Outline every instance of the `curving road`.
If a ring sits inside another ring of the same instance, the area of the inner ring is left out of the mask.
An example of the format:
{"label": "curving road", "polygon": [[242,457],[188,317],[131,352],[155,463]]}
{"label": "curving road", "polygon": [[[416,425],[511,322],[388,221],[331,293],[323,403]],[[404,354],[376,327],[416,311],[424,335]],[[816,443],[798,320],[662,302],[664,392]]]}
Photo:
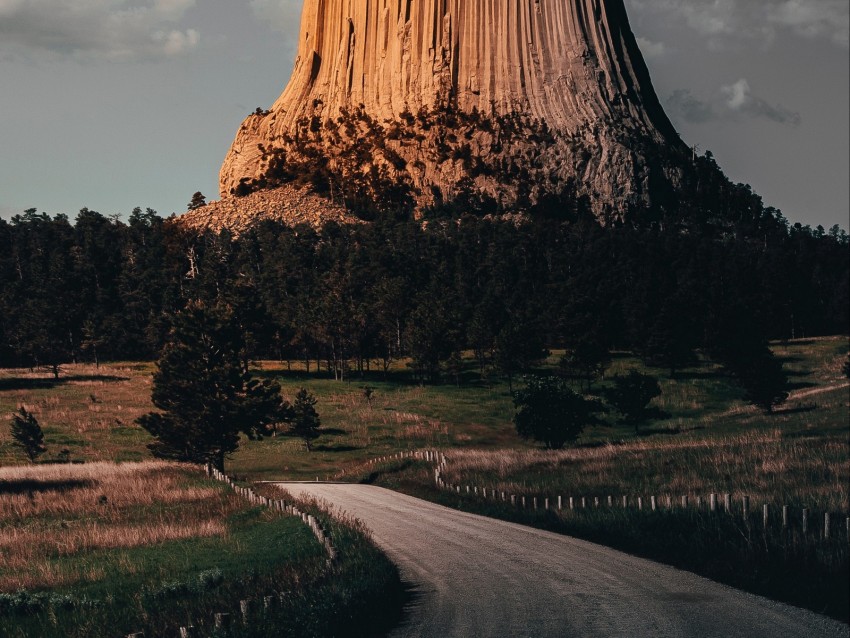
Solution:
{"label": "curving road", "polygon": [[706,638],[791,638],[848,637],[848,626],[819,615],[735,590],[688,573],[583,541],[506,522],[460,512],[374,486],[318,483],[314,484],[279,484],[293,494],[319,498],[363,521],[372,530],[375,541],[399,567],[403,579],[414,586],[415,597],[405,624],[392,633],[393,638],[525,637],[532,638],[630,638],[683,637]]}

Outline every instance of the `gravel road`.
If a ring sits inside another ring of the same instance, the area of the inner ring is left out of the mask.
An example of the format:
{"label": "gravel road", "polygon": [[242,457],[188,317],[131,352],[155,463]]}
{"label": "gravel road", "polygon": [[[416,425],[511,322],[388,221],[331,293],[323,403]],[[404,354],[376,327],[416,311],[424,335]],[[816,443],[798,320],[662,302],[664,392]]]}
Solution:
{"label": "gravel road", "polygon": [[414,586],[415,596],[405,623],[392,634],[393,638],[519,637],[600,638],[621,637],[638,638],[683,637],[798,638],[835,637],[848,638],[848,626],[810,612],[766,600],[678,570],[594,544],[514,524],[460,512],[374,486],[318,483],[314,484],[280,484],[292,494],[319,498],[363,521],[372,530],[375,541],[398,566],[404,580]]}

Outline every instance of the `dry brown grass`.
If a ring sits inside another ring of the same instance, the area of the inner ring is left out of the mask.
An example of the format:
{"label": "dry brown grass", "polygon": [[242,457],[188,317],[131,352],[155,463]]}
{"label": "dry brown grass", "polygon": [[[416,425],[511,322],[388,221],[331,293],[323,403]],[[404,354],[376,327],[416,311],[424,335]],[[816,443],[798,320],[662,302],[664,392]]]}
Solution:
{"label": "dry brown grass", "polygon": [[[45,432],[48,446],[48,457],[55,457],[64,446],[71,450],[73,458],[89,461],[102,460],[142,460],[147,454],[145,447],[150,438],[135,422],[136,418],[151,410],[150,395],[152,364],[119,364],[99,366],[80,364],[64,366],[58,382],[49,373],[38,371],[0,369],[0,425],[7,423],[10,415],[23,406],[35,415]],[[0,427],[0,463],[22,463],[26,460],[19,451],[12,447],[8,427]]]}
{"label": "dry brown grass", "polygon": [[558,451],[528,450],[479,451],[453,450],[448,455],[449,462],[444,477],[449,483],[493,486],[499,490],[515,493],[543,492],[577,496],[586,495],[680,495],[705,496],[712,492],[748,495],[757,502],[779,504],[803,504],[842,511],[848,511],[848,486],[850,482],[847,440],[839,436],[815,439],[785,438],[779,429],[708,439],[655,439],[591,448],[581,448]]}
{"label": "dry brown grass", "polygon": [[55,587],[96,576],[97,563],[88,564],[85,569],[69,569],[66,559],[75,559],[100,550],[127,549],[183,539],[226,535],[226,517],[242,507],[235,496],[194,481],[202,476],[201,472],[189,473],[185,467],[163,462],[116,464],[103,462],[84,465],[56,465],[0,468],[0,591],[13,591],[20,588]]}

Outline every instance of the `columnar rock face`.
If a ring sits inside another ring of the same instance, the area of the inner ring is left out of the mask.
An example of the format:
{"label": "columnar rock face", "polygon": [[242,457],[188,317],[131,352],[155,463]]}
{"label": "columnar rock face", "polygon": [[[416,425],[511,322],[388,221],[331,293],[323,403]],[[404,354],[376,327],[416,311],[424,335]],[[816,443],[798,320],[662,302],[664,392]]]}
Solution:
{"label": "columnar rock face", "polygon": [[290,83],[269,111],[254,113],[244,122],[221,170],[222,196],[263,188],[293,177],[286,164],[303,171],[305,158],[326,157],[329,173],[366,174],[377,163],[386,179],[409,185],[412,198],[421,205],[456,195],[461,190],[483,193],[505,207],[530,203],[569,186],[572,193],[586,196],[599,214],[650,203],[654,183],[675,180],[675,171],[655,161],[656,148],[679,148],[682,144],[660,105],[627,18],[623,0],[306,0],[303,10],[298,54]]}

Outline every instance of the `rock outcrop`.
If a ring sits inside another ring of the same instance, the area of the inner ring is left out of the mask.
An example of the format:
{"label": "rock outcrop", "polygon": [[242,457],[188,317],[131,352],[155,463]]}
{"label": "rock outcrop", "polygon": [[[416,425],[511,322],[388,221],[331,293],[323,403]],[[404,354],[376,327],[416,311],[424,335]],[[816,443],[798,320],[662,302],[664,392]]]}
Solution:
{"label": "rock outcrop", "polygon": [[220,201],[212,201],[204,206],[188,212],[179,217],[179,223],[183,226],[200,233],[208,231],[219,233],[226,229],[236,237],[263,220],[279,222],[292,226],[306,224],[318,230],[328,222],[333,221],[342,224],[360,223],[359,219],[348,213],[342,205],[322,197],[317,196],[308,189],[286,185],[278,188],[262,190],[240,198],[230,197],[224,198]]}
{"label": "rock outcrop", "polygon": [[598,215],[619,215],[631,207],[650,204],[658,187],[675,182],[677,169],[661,160],[659,149],[682,149],[682,143],[658,101],[621,0],[305,0],[298,53],[290,83],[272,108],[249,116],[240,129],[220,172],[222,197],[238,196],[293,180],[308,181],[318,191],[371,202],[384,197],[383,188],[394,183],[397,196],[414,200],[420,207],[472,193],[504,208],[524,208],[548,195],[585,196]]}

